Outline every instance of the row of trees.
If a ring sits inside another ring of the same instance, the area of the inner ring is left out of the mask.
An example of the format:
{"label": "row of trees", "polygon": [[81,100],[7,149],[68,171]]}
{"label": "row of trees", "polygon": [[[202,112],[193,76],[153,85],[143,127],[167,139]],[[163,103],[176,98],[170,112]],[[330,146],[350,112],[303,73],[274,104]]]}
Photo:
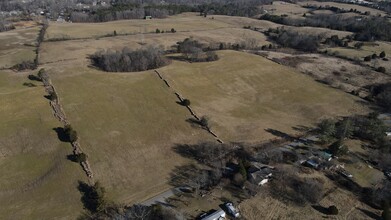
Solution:
{"label": "row of trees", "polygon": [[133,50],[126,47],[120,51],[104,50],[96,52],[96,53],[90,56],[93,65],[105,71],[112,72],[128,72],[143,71],[151,69],[158,68],[165,65],[169,63],[169,61],[164,55],[163,48],[153,46],[149,46],[144,48],[136,50]]}
{"label": "row of trees", "polygon": [[318,127],[321,140],[325,143],[329,143],[333,142],[330,146],[330,151],[335,155],[339,155],[344,153],[348,150],[344,144],[343,145],[344,140],[349,138],[354,137],[370,141],[376,145],[378,149],[381,149],[387,151],[391,150],[391,142],[387,139],[385,134],[387,129],[382,120],[378,119],[378,115],[376,113],[372,113],[367,116],[355,116],[343,119],[339,121],[335,121],[330,119],[326,119],[321,122]]}
{"label": "row of trees", "polygon": [[320,42],[322,38],[318,35],[312,35],[304,34],[293,31],[289,31],[282,28],[278,28],[276,29],[270,29],[267,33],[267,34],[271,39],[275,41],[283,47],[288,47],[308,52],[313,52],[317,51],[318,47],[320,46]]}
{"label": "row of trees", "polygon": [[265,14],[260,17],[260,19],[267,20],[277,23],[294,26],[307,26],[328,28],[336,30],[346,31],[350,31],[355,33],[354,38],[356,40],[365,41],[382,40],[387,41],[391,41],[391,24],[386,17],[363,17],[358,19],[355,17],[347,17],[342,15],[334,14],[329,15],[325,14],[317,14],[310,16],[306,16],[305,19],[299,19],[289,18],[283,15],[280,16],[276,15]]}

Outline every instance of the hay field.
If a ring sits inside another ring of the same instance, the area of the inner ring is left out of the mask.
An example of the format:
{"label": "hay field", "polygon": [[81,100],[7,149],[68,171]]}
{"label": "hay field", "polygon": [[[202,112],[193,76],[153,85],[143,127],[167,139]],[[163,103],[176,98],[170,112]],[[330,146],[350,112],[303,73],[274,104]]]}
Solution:
{"label": "hay field", "polygon": [[372,8],[358,5],[354,4],[349,4],[334,2],[327,2],[309,1],[305,1],[301,2],[296,3],[303,6],[309,5],[313,5],[325,7],[326,6],[330,6],[339,8],[347,10],[354,9],[363,13],[367,11],[368,11],[372,14],[370,15],[376,15],[380,14],[381,16],[385,16],[386,14],[386,12]]}
{"label": "hay field", "polygon": [[294,16],[302,17],[303,14],[309,12],[310,10],[311,9],[304,8],[300,5],[298,4],[294,4],[286,2],[280,1],[273,1],[273,4],[271,5],[265,5],[261,7],[265,10],[267,10],[268,13],[276,15],[288,15],[289,17]]}
{"label": "hay field", "polygon": [[45,93],[42,86],[31,88],[23,86],[23,82],[27,82],[27,75],[22,73],[6,72],[2,71],[0,75],[0,118],[1,122],[0,127],[0,173],[2,177],[0,181],[0,219],[74,219],[82,212],[81,196],[77,189],[77,180],[86,181],[79,165],[66,160],[66,156],[72,152],[71,146],[58,140],[56,132],[52,129],[61,125],[53,116],[47,100],[43,97]]}
{"label": "hay field", "polygon": [[51,75],[53,84],[57,90],[65,111],[74,129],[78,131],[81,145],[84,151],[88,155],[95,179],[101,181],[108,193],[108,197],[114,201],[127,203],[140,202],[170,188],[168,181],[172,170],[177,166],[185,164],[189,161],[176,153],[171,148],[177,144],[197,143],[201,141],[215,141],[205,130],[193,127],[186,121],[190,116],[188,110],[176,103],[176,97],[156,75],[153,71],[134,73],[107,73],[74,64],[70,65],[64,63],[44,66]]}
{"label": "hay field", "polygon": [[290,134],[295,133],[293,126],[310,126],[322,117],[345,115],[364,110],[356,98],[340,91],[316,82],[311,78],[297,73],[293,69],[279,65],[262,57],[245,53],[230,51],[219,51],[220,60],[209,63],[194,63],[176,62],[160,70],[179,92],[190,99],[195,110],[200,115],[209,115],[213,128],[224,141],[259,141],[274,137],[273,135],[265,131],[265,129],[273,129]]}
{"label": "hay field", "polygon": [[46,42],[41,45],[40,63],[54,62],[59,60],[78,59],[87,62],[87,56],[94,53],[100,49],[110,49],[119,50],[125,47],[133,48],[133,49],[141,47],[143,43],[149,45],[162,45],[165,49],[169,49],[179,41],[189,37],[192,37],[204,43],[217,45],[221,42],[228,43],[236,43],[249,38],[253,38],[257,40],[259,45],[268,44],[266,36],[262,33],[246,29],[238,28],[224,28],[212,30],[183,32],[158,34],[154,33],[112,37],[97,39],[92,39],[52,42]]}
{"label": "hay field", "polygon": [[200,30],[212,30],[222,28],[232,27],[232,26],[223,22],[213,19],[209,17],[205,18],[194,13],[184,13],[184,14],[173,16],[163,19],[158,19],[144,20],[140,19],[130,20],[123,20],[100,23],[63,23],[51,22],[45,36],[46,39],[67,37],[65,38],[88,38],[102,36],[108,34],[113,34],[114,30],[116,30],[117,34],[125,34],[154,33],[158,29],[166,31],[170,31],[173,27],[177,32]]}
{"label": "hay field", "polygon": [[38,26],[22,29],[17,29],[5,32],[0,32],[0,68],[8,68],[13,66],[24,61],[33,61],[35,57],[35,51],[34,53],[35,48],[36,40],[40,27]]}

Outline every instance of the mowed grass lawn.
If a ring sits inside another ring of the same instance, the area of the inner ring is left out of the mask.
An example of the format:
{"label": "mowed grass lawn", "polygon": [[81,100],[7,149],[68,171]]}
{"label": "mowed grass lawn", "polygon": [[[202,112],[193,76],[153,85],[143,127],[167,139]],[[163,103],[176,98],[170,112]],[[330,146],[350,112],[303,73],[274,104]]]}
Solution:
{"label": "mowed grass lawn", "polygon": [[72,152],[71,146],[67,143],[60,142],[53,128],[60,126],[52,114],[48,101],[44,98],[45,92],[42,86],[31,88],[23,86],[23,82],[28,82],[26,74],[10,72],[0,72],[0,173],[1,177],[0,184],[0,219],[75,219],[82,210],[81,196],[77,189],[77,180],[85,180],[85,176],[78,164],[68,161],[65,157]]}
{"label": "mowed grass lawn", "polygon": [[170,65],[159,70],[184,97],[190,99],[193,107],[200,116],[205,115],[209,117],[213,128],[224,141],[259,141],[274,137],[273,136],[264,129],[273,129],[287,133],[295,133],[294,126],[311,126],[322,118],[352,114],[358,112],[365,111],[356,98],[339,90],[333,89],[317,82],[311,78],[296,72],[292,69],[275,63],[259,56],[241,52],[231,51],[222,51],[218,52],[220,58],[218,61],[206,63],[190,63],[177,61]]}
{"label": "mowed grass lawn", "polygon": [[176,103],[176,97],[152,71],[133,73],[110,73],[98,71],[90,68],[77,66],[73,67],[58,66],[54,64],[45,67],[48,71],[57,90],[65,111],[72,125],[79,135],[82,148],[89,156],[89,160],[96,180],[100,180],[106,188],[110,199],[116,202],[132,203],[141,202],[171,187],[168,183],[172,170],[177,166],[189,162],[171,149],[177,144],[194,144],[200,141],[215,141],[206,131],[199,128],[195,128],[185,120],[191,117],[188,110]]}
{"label": "mowed grass lawn", "polygon": [[0,33],[0,68],[8,68],[13,66],[24,61],[33,61],[35,57],[35,48],[36,40],[40,26],[35,26],[37,27],[32,27],[24,29],[18,29]]}

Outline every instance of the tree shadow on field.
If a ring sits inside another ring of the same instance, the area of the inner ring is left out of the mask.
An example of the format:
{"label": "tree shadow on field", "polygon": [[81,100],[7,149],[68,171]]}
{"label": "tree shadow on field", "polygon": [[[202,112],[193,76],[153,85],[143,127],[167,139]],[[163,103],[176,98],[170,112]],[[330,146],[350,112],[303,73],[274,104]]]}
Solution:
{"label": "tree shadow on field", "polygon": [[295,138],[288,134],[274,129],[268,128],[269,129],[265,129],[265,131],[270,133],[275,136],[291,141],[295,140]]}
{"label": "tree shadow on field", "polygon": [[328,208],[318,205],[312,205],[311,207],[318,211],[319,212],[323,214],[327,214],[325,215],[329,214],[328,209]]}
{"label": "tree shadow on field", "polygon": [[356,208],[359,210],[369,217],[373,219],[380,220],[382,219],[380,216],[368,210],[363,209],[359,208]]}
{"label": "tree shadow on field", "polygon": [[57,134],[58,139],[62,142],[69,142],[68,136],[66,134],[64,128],[60,127],[56,127],[58,128],[53,128],[53,129]]}
{"label": "tree shadow on field", "polygon": [[187,121],[192,127],[203,128],[205,128],[201,125],[200,121],[194,118],[190,118],[186,119],[186,123]]}
{"label": "tree shadow on field", "polygon": [[68,156],[67,154],[67,159],[73,162],[77,163],[78,161],[78,159],[76,155],[74,154],[69,154]]}
{"label": "tree shadow on field", "polygon": [[93,187],[86,183],[81,181],[78,181],[78,187],[77,187],[79,191],[82,195],[81,200],[85,209],[89,210],[91,212],[95,212],[97,209],[97,205],[94,201],[93,195],[94,197],[93,188]]}

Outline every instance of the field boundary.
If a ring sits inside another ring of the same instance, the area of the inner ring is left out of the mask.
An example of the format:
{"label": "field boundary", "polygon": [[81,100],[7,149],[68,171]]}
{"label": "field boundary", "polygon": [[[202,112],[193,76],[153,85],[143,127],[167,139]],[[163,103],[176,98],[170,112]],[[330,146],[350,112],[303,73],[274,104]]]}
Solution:
{"label": "field boundary", "polygon": [[[60,103],[58,96],[55,100],[50,100],[49,103],[53,111],[53,114],[55,118],[63,124],[63,126],[70,125],[70,123],[66,116],[64,111]],[[47,73],[45,72],[44,71],[41,78],[45,88],[45,91],[49,94],[58,94],[55,89]],[[86,174],[89,179],[92,180],[93,178],[93,173],[89,163],[87,159],[86,160],[79,163]],[[83,153],[82,149],[78,140],[71,142],[71,144],[73,148],[73,154],[76,155]]]}
{"label": "field boundary", "polygon": [[[160,79],[161,79],[168,88],[173,91],[180,103],[182,103],[184,99],[183,96],[178,93],[163,76],[159,71],[155,69],[154,71],[158,77]],[[203,128],[215,138],[217,142],[222,143],[220,144],[224,143],[215,132],[212,131],[209,126],[203,126]],[[185,106],[193,117],[198,121],[201,119],[190,106]]]}

